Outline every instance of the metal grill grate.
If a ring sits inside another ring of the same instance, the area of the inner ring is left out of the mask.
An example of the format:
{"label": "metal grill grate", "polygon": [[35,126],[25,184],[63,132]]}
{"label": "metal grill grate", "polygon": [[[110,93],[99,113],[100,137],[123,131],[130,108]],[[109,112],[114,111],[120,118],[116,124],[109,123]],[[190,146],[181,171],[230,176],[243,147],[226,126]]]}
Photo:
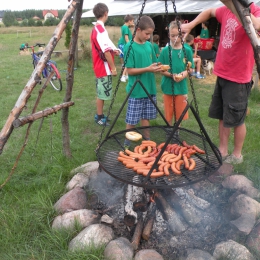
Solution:
{"label": "metal grill grate", "polygon": [[[125,167],[122,163],[117,160],[119,151],[124,151],[123,147],[125,138],[125,133],[128,131],[136,131],[143,135],[144,131],[150,131],[150,139],[154,141],[158,144],[165,142],[169,139],[169,137],[173,130],[173,127],[163,126],[151,126],[149,127],[142,127],[129,130],[125,130],[111,135],[105,140],[101,144],[97,151],[97,155],[100,166],[109,174],[115,178],[123,182],[137,186],[144,187],[148,189],[157,189],[174,188],[189,185],[200,181],[206,178],[217,170],[221,166],[222,162],[220,153],[216,146],[210,142],[210,143],[203,137],[197,133],[183,128],[178,128],[178,137],[176,133],[170,141],[171,144],[175,143],[180,144],[185,140],[189,144],[193,144],[206,151],[206,154],[198,154],[192,155],[196,162],[196,166],[194,170],[190,171],[182,169],[182,175],[177,175],[170,171],[170,175],[157,178],[152,178],[146,179],[146,177],[139,175],[134,171]],[[129,150],[133,150],[135,146],[140,144],[141,141],[137,142],[132,142]]]}

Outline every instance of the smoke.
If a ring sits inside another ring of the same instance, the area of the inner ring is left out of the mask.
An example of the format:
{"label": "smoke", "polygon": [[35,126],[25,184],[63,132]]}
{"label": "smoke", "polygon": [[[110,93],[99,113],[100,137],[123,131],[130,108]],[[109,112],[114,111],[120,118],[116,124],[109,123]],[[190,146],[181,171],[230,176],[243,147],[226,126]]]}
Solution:
{"label": "smoke", "polygon": [[97,194],[100,201],[108,206],[112,206],[121,202],[122,202],[123,198],[124,198],[125,190],[127,185],[123,182],[119,181],[110,175],[106,173],[102,168],[95,177],[91,178],[89,185],[90,190]]}

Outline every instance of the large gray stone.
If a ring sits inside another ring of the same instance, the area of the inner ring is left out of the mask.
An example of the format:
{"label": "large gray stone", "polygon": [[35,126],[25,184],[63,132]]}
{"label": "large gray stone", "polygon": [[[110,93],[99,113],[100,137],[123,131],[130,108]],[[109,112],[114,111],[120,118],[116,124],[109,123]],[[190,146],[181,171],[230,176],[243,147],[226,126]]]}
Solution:
{"label": "large gray stone", "polygon": [[69,190],[74,189],[72,188],[78,187],[82,188],[86,187],[89,181],[89,177],[86,174],[82,173],[78,173],[74,176],[73,176],[71,180],[67,183],[66,188]]}
{"label": "large gray stone", "polygon": [[163,260],[163,257],[156,251],[152,249],[146,249],[142,250],[139,250],[141,251],[137,252],[134,258],[134,260]]}
{"label": "large gray stone", "polygon": [[253,182],[251,181],[243,175],[234,175],[227,177],[222,183],[223,187],[234,191],[238,191],[241,193],[243,193],[252,198],[260,198],[260,191],[253,186]]}
{"label": "large gray stone", "polygon": [[104,251],[104,256],[106,260],[132,260],[134,255],[134,250],[131,244],[128,239],[124,238],[125,237],[122,237],[118,238],[109,242],[106,247]]}
{"label": "large gray stone", "polygon": [[188,255],[186,259],[187,260],[215,260],[215,258],[210,254],[208,252],[197,249],[189,249],[187,255]]}
{"label": "large gray stone", "polygon": [[77,223],[84,228],[92,224],[95,224],[100,222],[100,220],[101,216],[96,212],[91,210],[85,209],[80,209],[82,210],[77,210],[70,212],[64,214],[56,217],[53,222],[52,227],[54,229],[63,229],[61,228],[70,229],[74,229],[76,223]]}
{"label": "large gray stone", "polygon": [[75,188],[71,190],[65,194],[56,202],[54,206],[55,210],[59,213],[63,213],[81,209],[85,209],[87,206],[87,198],[85,190],[79,187],[75,187]]}
{"label": "large gray stone", "polygon": [[228,240],[228,241],[217,244],[215,249],[213,255],[216,259],[235,260],[255,260],[255,258],[249,251],[246,247],[232,240]]}
{"label": "large gray stone", "polygon": [[114,234],[113,230],[109,227],[102,224],[94,224],[87,227],[83,230],[74,238],[70,241],[69,246],[69,250],[74,251],[83,249],[91,246],[95,247],[106,246],[110,241],[114,239]]}

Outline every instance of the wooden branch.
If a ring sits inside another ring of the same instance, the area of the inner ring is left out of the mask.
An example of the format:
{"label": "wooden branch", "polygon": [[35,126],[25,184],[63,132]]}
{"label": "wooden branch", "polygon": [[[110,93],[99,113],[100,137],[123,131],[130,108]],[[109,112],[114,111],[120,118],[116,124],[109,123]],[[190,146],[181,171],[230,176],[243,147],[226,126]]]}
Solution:
{"label": "wooden branch", "polygon": [[[75,11],[73,24],[71,41],[70,44],[69,57],[67,69],[67,75],[66,79],[67,83],[66,93],[64,101],[67,102],[71,101],[74,76],[74,71],[75,55],[77,48],[78,33],[79,31],[80,21],[82,13],[83,0],[79,0],[81,1],[78,1],[76,11]],[[71,158],[72,155],[70,149],[69,123],[68,116],[69,118],[69,109],[68,107],[64,109],[63,108],[61,119],[62,126],[63,148],[63,152],[66,157]]]}
{"label": "wooden branch", "polygon": [[149,206],[145,220],[145,222],[142,234],[142,238],[145,240],[149,240],[149,238],[151,234],[153,227],[154,222],[156,217],[156,204],[153,202],[151,202]]}
{"label": "wooden branch", "polygon": [[39,119],[43,117],[47,117],[47,116],[57,112],[58,111],[64,108],[74,105],[74,102],[72,101],[70,102],[66,102],[55,106],[51,108],[46,108],[46,109],[30,115],[25,117],[19,118],[15,120],[14,119],[13,126],[16,128],[20,127],[28,123],[30,123]]}
{"label": "wooden branch", "polygon": [[[251,42],[254,52],[254,56],[256,64],[258,75],[260,78],[260,40],[257,35],[256,31],[254,27],[250,16],[249,9],[244,7],[240,2],[236,0],[232,0],[234,8],[232,9],[235,9],[239,20],[242,21],[243,26]],[[240,47],[243,48],[243,46]]]}
{"label": "wooden branch", "polygon": [[132,239],[132,243],[131,243],[135,251],[136,249],[137,251],[140,242],[143,228],[143,216],[142,212],[138,212],[138,219],[135,229],[134,234]]}
{"label": "wooden branch", "polygon": [[1,154],[6,143],[14,128],[13,125],[14,120],[18,118],[31,95],[32,91],[39,81],[43,70],[48,60],[50,59],[52,52],[60,39],[63,32],[66,27],[67,23],[71,18],[75,10],[76,6],[81,0],[73,0],[68,9],[60,22],[56,28],[52,37],[46,47],[39,61],[30,78],[22,92],[19,97],[7,120],[0,133],[0,154]]}

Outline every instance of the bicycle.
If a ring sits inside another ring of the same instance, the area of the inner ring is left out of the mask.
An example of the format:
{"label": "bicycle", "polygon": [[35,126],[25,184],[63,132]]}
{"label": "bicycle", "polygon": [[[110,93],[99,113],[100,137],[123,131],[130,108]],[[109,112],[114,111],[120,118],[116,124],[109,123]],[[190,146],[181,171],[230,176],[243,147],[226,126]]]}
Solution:
{"label": "bicycle", "polygon": [[[42,73],[42,77],[44,78],[48,78],[51,73],[53,73],[53,75],[50,79],[50,83],[53,88],[57,91],[61,91],[62,89],[62,84],[61,77],[55,62],[51,60],[49,60],[48,62],[47,60],[46,66],[43,70]],[[33,46],[27,47],[32,49],[32,63],[34,67],[35,68],[40,58],[43,53],[43,51],[37,52],[35,52],[34,48],[38,46],[38,47],[42,47],[46,45],[45,44],[37,43]]]}

